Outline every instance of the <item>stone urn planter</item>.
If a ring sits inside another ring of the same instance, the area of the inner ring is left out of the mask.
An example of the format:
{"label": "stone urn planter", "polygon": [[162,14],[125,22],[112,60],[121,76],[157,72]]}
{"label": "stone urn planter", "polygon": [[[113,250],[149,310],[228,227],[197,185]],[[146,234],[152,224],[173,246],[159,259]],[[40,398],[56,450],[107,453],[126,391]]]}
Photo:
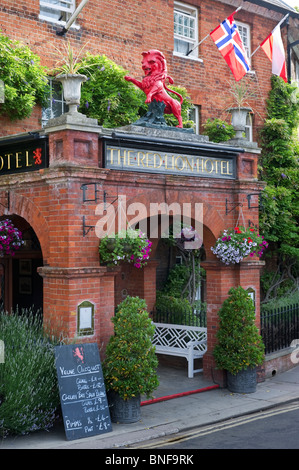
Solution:
{"label": "stone urn planter", "polygon": [[61,74],[56,77],[56,80],[62,83],[63,89],[64,98],[66,103],[69,107],[69,113],[71,114],[77,112],[77,108],[80,104],[81,92],[81,86],[87,79],[86,75],[78,74]]}
{"label": "stone urn planter", "polygon": [[232,121],[231,123],[234,128],[236,133],[235,135],[235,139],[245,139],[244,135],[245,131],[247,117],[250,112],[253,110],[249,107],[236,106],[238,107],[232,107],[227,109],[227,113],[228,111],[232,116]]}

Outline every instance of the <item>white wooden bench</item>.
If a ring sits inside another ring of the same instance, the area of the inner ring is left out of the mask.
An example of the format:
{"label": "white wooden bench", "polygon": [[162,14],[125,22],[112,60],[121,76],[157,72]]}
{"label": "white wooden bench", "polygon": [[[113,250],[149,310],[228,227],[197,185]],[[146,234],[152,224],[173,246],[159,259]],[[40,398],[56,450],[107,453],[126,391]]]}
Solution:
{"label": "white wooden bench", "polygon": [[194,359],[202,358],[207,350],[207,328],[192,326],[181,325],[162,323],[157,323],[153,322],[155,326],[155,333],[152,341],[156,348],[156,353],[161,354],[184,357],[188,360],[188,377],[193,378],[195,373],[202,372],[203,369],[194,370]]}

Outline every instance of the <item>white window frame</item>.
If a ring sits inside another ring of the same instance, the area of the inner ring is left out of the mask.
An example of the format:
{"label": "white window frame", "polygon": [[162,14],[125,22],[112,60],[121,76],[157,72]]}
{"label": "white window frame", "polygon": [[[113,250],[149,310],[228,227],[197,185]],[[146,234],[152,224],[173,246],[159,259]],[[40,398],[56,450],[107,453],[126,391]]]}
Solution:
{"label": "white window frame", "polygon": [[[196,105],[193,105],[193,108],[189,110],[189,116],[188,116],[191,121],[192,119],[195,125],[195,129],[194,129],[196,134],[199,134],[200,126],[200,106]],[[192,115],[193,113],[193,117]]]}
{"label": "white window frame", "polygon": [[[197,8],[191,6],[180,2],[174,1],[174,19],[176,13],[180,14],[184,19],[184,17],[188,20],[191,16],[194,20],[194,38],[190,38],[182,34],[178,34],[175,30],[175,18],[174,21],[174,39],[177,39],[186,42],[190,44],[189,49],[190,50],[194,48],[198,42],[198,12]],[[194,58],[198,58],[198,48],[191,52],[188,56],[181,52],[174,50],[173,54],[182,57]],[[187,29],[189,27],[186,25]],[[175,44],[174,47],[175,49]]]}
{"label": "white window frame", "polygon": [[246,118],[245,131],[245,133],[246,139],[251,142],[253,141],[253,115],[249,113],[248,114]]}
{"label": "white window frame", "polygon": [[250,26],[247,24],[242,22],[236,21],[235,22],[236,24],[242,41],[246,52],[247,52],[247,56],[249,61],[249,65],[251,65],[251,33]]}
{"label": "white window frame", "polygon": [[[69,20],[71,16],[74,12],[76,8],[76,0],[40,0],[40,10],[39,19],[57,24],[65,27],[67,21]],[[58,18],[56,18],[48,12],[42,10],[43,7],[52,10],[53,14],[57,14]],[[78,25],[71,25],[78,29]],[[63,19],[58,19],[63,16]]]}
{"label": "white window frame", "polygon": [[[63,89],[61,85],[61,89],[61,98],[60,96],[57,98],[57,89],[54,93],[53,86],[55,83],[60,85],[60,82],[55,81],[55,79],[50,78],[49,81],[50,91],[49,95],[48,100],[49,105],[46,107],[44,106],[42,110],[42,127],[43,127],[47,124],[48,120],[49,120],[55,117],[59,117],[58,115],[54,116],[53,109],[53,102],[59,103],[61,107],[61,111],[60,115],[61,115],[68,111],[68,107],[65,102],[63,95]],[[46,115],[47,113],[49,116],[48,118]],[[55,94],[56,96],[54,99]]]}

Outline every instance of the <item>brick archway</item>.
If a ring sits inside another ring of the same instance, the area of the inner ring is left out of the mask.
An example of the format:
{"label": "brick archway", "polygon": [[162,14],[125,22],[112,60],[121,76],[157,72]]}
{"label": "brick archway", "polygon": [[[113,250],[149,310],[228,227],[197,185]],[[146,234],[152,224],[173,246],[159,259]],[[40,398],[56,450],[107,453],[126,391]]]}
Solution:
{"label": "brick archway", "polygon": [[44,262],[44,264],[47,264],[47,260],[49,256],[49,233],[48,224],[45,218],[37,207],[32,200],[22,195],[13,192],[10,201],[10,208],[9,210],[10,214],[15,214],[23,218],[30,224],[34,231],[38,239],[40,244]]}

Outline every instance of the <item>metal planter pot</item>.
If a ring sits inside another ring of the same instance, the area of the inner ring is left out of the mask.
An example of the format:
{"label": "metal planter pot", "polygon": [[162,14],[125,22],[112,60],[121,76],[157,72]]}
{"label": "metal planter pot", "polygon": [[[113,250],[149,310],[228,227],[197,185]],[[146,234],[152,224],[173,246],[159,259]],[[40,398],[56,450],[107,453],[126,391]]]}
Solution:
{"label": "metal planter pot", "polygon": [[140,403],[141,401],[140,396],[138,396],[125,400],[118,395],[119,394],[113,391],[109,391],[107,395],[109,406],[111,421],[115,423],[119,423],[124,424],[133,423],[139,421],[141,417],[141,410]]}
{"label": "metal planter pot", "polygon": [[257,375],[256,368],[249,368],[242,370],[235,375],[234,375],[227,371],[227,384],[228,388],[231,392],[238,393],[253,393],[256,391],[257,381]]}

